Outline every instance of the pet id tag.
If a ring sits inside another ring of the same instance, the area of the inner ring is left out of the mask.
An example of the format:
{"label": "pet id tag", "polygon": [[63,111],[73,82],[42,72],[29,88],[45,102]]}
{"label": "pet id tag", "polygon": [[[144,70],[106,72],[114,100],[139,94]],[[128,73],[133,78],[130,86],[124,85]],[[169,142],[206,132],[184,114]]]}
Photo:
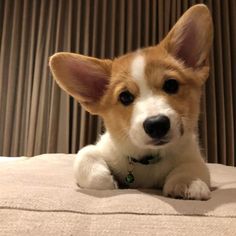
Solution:
{"label": "pet id tag", "polygon": [[130,184],[134,182],[134,177],[132,173],[130,172],[129,172],[125,179],[126,184]]}

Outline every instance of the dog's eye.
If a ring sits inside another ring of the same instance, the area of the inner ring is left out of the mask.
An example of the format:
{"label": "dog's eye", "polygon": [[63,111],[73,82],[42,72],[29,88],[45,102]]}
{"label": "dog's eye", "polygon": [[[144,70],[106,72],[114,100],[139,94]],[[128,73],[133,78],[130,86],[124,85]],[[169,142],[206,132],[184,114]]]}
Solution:
{"label": "dog's eye", "polygon": [[169,94],[173,94],[177,93],[179,88],[179,84],[177,80],[173,79],[169,79],[165,81],[162,89],[167,93]]}
{"label": "dog's eye", "polygon": [[134,96],[127,90],[126,90],[122,92],[121,92],[119,96],[119,100],[123,105],[127,106],[131,104],[134,100]]}

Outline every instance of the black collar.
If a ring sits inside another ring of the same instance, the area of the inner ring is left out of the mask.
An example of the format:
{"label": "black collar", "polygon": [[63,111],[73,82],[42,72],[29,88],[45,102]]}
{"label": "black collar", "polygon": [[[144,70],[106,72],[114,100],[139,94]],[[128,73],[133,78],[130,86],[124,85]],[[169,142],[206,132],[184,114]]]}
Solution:
{"label": "black collar", "polygon": [[154,155],[156,156],[151,155],[147,156],[144,156],[142,159],[138,160],[132,157],[128,156],[129,167],[128,168],[128,173],[126,177],[125,178],[125,182],[128,186],[134,182],[135,180],[135,178],[133,174],[133,171],[135,167],[134,165],[137,164],[135,163],[145,165],[154,164],[160,161],[161,159],[160,155],[158,154]]}
{"label": "black collar", "polygon": [[144,156],[142,159],[138,160],[132,157],[130,157],[128,158],[131,163],[138,163],[144,165],[154,164],[160,161],[161,158],[159,154],[158,154],[154,156],[152,155]]}
{"label": "black collar", "polygon": [[128,186],[134,182],[135,180],[135,178],[133,174],[134,166],[135,168],[134,164],[149,165],[154,164],[160,161],[161,159],[161,158],[160,154],[156,154],[155,156],[144,156],[142,159],[138,160],[132,157],[128,156],[129,165],[128,169],[128,173],[126,177],[125,178],[125,182],[127,186]]}

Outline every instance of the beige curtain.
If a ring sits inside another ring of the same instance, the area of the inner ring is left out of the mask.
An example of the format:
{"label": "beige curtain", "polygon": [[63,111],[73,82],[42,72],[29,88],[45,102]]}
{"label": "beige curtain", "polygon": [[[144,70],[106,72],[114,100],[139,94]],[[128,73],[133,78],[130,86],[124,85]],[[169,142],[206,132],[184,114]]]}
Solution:
{"label": "beige curtain", "polygon": [[60,90],[53,81],[48,68],[48,57],[58,51],[70,51],[103,58],[112,58],[137,48],[156,44],[161,40],[184,11],[192,5],[202,2],[208,5],[212,12],[215,28],[215,34],[214,47],[212,51],[212,67],[210,77],[206,85],[202,105],[202,110],[199,128],[202,147],[208,161],[222,163],[230,165],[236,165],[235,148],[236,144],[235,135],[236,125],[235,121],[236,113],[236,0],[216,0],[200,1],[188,0],[57,0],[0,0],[0,155],[11,156],[26,155],[30,156],[42,153],[55,152],[74,153],[81,147],[96,140],[102,128],[102,122],[97,118],[88,114],[70,97]]}

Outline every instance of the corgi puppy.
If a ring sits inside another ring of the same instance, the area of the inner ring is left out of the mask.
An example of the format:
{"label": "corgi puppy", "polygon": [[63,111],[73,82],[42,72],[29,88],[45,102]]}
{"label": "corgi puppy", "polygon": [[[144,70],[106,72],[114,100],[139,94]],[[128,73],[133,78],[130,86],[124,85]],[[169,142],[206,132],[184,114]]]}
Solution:
{"label": "corgi puppy", "polygon": [[101,136],[96,145],[89,145],[81,149],[78,153],[74,165],[74,172],[77,184],[82,188],[102,190],[109,189],[115,189],[119,187],[138,188],[161,188],[165,196],[187,199],[206,200],[210,198],[210,178],[208,170],[202,156],[198,142],[197,127],[202,87],[209,74],[209,54],[212,43],[213,28],[211,16],[207,7],[203,3],[192,7],[182,16],[163,40],[157,45],[138,50],[114,59],[99,59],[72,53],[57,53],[50,58],[50,67],[54,77],[60,87],[73,97],[90,113],[98,115],[103,118],[106,129],[106,133]]}

